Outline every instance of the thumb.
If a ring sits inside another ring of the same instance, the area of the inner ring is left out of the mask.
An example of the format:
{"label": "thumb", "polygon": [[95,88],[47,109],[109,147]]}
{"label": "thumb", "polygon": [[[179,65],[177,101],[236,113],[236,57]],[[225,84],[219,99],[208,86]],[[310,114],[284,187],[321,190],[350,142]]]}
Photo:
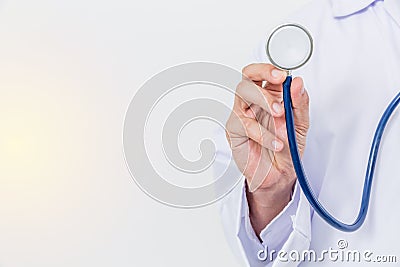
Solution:
{"label": "thumb", "polygon": [[301,77],[297,77],[293,79],[291,86],[291,96],[293,109],[294,121],[298,142],[299,148],[302,151],[305,145],[305,139],[309,126],[309,97],[307,92],[304,88],[304,83]]}
{"label": "thumb", "polygon": [[292,104],[294,111],[294,112],[298,112],[301,110],[307,109],[308,112],[309,100],[308,95],[304,87],[304,83],[301,77],[295,77],[292,82],[291,87],[291,94]]}

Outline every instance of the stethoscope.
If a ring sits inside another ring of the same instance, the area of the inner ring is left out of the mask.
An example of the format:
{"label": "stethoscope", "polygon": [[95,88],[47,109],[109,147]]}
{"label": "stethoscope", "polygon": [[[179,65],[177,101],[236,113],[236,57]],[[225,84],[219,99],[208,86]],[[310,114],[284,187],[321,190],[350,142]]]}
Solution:
{"label": "stethoscope", "polygon": [[284,24],[274,29],[268,39],[266,46],[266,52],[269,59],[274,66],[280,69],[287,71],[288,75],[283,84],[283,99],[285,110],[285,116],[288,140],[290,151],[295,172],[302,191],[313,208],[321,218],[336,229],[346,232],[353,232],[360,228],[365,221],[369,205],[372,185],[376,162],[377,157],[382,136],[385,128],[390,117],[400,102],[400,93],[392,100],[386,109],[381,118],[376,129],[370,151],[364,185],[360,210],[356,219],[352,224],[347,224],[340,221],[330,214],[319,201],[312,189],[305,173],[302,162],[299,155],[296,138],[290,90],[292,80],[291,71],[304,65],[311,57],[313,50],[313,39],[310,33],[303,26],[296,24]]}

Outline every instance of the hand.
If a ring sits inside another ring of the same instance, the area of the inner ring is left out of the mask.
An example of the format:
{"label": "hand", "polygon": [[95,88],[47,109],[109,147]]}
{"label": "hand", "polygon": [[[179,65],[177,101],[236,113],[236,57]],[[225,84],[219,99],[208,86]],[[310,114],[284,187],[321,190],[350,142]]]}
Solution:
{"label": "hand", "polygon": [[[250,209],[263,211],[262,218],[267,207],[270,214],[279,213],[289,200],[296,177],[293,167],[287,141],[286,126],[284,115],[282,84],[286,77],[286,72],[278,69],[269,64],[250,64],[243,69],[243,78],[237,87],[234,106],[226,126],[226,134],[231,147],[234,159],[238,167],[246,178],[249,190],[248,194]],[[306,136],[309,126],[309,99],[301,78],[297,77],[292,80],[291,90],[296,134],[300,154],[303,154],[306,142]]]}

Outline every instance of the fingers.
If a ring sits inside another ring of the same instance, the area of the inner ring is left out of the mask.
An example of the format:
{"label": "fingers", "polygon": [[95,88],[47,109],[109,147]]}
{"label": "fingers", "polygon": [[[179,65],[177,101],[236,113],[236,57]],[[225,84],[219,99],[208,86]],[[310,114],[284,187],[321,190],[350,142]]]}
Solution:
{"label": "fingers", "polygon": [[240,109],[245,112],[253,104],[258,106],[270,114],[275,117],[279,117],[283,115],[284,111],[282,103],[282,94],[280,93],[270,92],[267,90],[244,78],[238,85],[236,91],[237,98],[235,101],[235,107]]}
{"label": "fingers", "polygon": [[[282,84],[286,77],[286,72],[278,69],[269,64],[252,64],[247,66],[243,70],[243,79],[237,87],[234,108],[235,112],[240,115],[238,121],[245,124],[244,130],[240,131],[239,136],[249,138],[266,148],[276,151],[280,151],[280,143],[275,135],[270,134],[271,128],[266,124],[262,118],[269,118],[261,116],[260,109],[264,110],[270,115],[274,117],[275,130],[277,129],[279,138],[285,139],[285,134],[279,134],[281,132],[285,132],[284,112],[282,88]],[[306,136],[309,125],[309,100],[308,95],[304,87],[303,81],[299,76],[293,79],[291,86],[291,94],[296,131],[300,136]],[[261,87],[263,81],[267,81],[265,88]],[[256,121],[261,118],[261,122]]]}
{"label": "fingers", "polygon": [[[239,109],[245,114],[249,107],[253,104],[260,107],[274,117],[281,117],[284,113],[282,102],[282,84],[286,77],[286,72],[276,68],[270,64],[258,63],[247,65],[242,71],[243,75],[243,80],[238,86],[236,91],[238,96],[235,100],[235,104],[234,108]],[[262,87],[263,82],[267,82],[265,88]]]}
{"label": "fingers", "polygon": [[227,131],[235,136],[247,137],[254,141],[260,145],[270,150],[275,151],[281,151],[283,148],[283,142],[277,138],[274,134],[269,131],[264,127],[256,120],[251,118],[243,117],[238,117],[233,116],[228,120],[227,127]]}
{"label": "fingers", "polygon": [[240,106],[241,109],[245,111],[253,104],[254,104],[260,107],[264,110],[270,113],[270,109],[267,98],[267,95],[262,91],[263,89],[251,81],[244,79],[238,85],[236,89],[236,94],[238,98],[237,101]]}
{"label": "fingers", "polygon": [[245,77],[255,82],[259,82],[266,81],[271,84],[280,85],[282,84],[286,77],[286,72],[278,69],[273,66],[274,65],[262,63],[255,63],[249,65],[244,68],[243,67],[242,73]]}

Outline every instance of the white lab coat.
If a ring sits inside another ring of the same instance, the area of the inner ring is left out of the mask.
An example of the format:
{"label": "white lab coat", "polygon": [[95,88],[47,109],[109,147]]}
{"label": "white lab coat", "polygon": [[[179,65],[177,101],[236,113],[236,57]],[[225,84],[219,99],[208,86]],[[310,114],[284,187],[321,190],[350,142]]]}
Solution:
{"label": "white lab coat", "polygon": [[[347,223],[353,222],[358,213],[371,141],[377,124],[384,110],[393,97],[400,91],[400,0],[315,0],[284,22],[300,23],[310,30],[315,41],[314,53],[309,63],[292,74],[303,77],[310,97],[310,127],[304,159],[305,168],[309,178],[322,203],[334,216]],[[400,203],[398,195],[400,184],[400,110],[393,115],[384,137],[374,179],[370,208],[365,224],[356,233],[346,233],[336,230],[324,222],[317,214],[313,213],[298,185],[288,206],[261,232],[262,244],[256,237],[249,221],[247,200],[244,191],[244,179],[222,202],[221,212],[227,239],[235,253],[245,266],[340,266],[361,266],[366,264],[362,258],[360,263],[348,262],[334,262],[328,259],[323,262],[301,262],[261,261],[256,257],[259,250],[265,248],[284,251],[312,249],[319,253],[323,250],[331,248],[342,251],[338,248],[338,240],[345,240],[348,245],[343,251],[358,250],[363,253],[367,250],[372,252],[370,259],[377,260],[376,256],[397,256],[397,263],[386,263],[386,266],[400,266],[400,231],[398,226],[400,221]],[[230,151],[221,131],[218,145],[217,168],[224,168]],[[267,62],[263,42],[256,54],[256,61]],[[382,264],[369,262],[367,266],[382,266]]]}

